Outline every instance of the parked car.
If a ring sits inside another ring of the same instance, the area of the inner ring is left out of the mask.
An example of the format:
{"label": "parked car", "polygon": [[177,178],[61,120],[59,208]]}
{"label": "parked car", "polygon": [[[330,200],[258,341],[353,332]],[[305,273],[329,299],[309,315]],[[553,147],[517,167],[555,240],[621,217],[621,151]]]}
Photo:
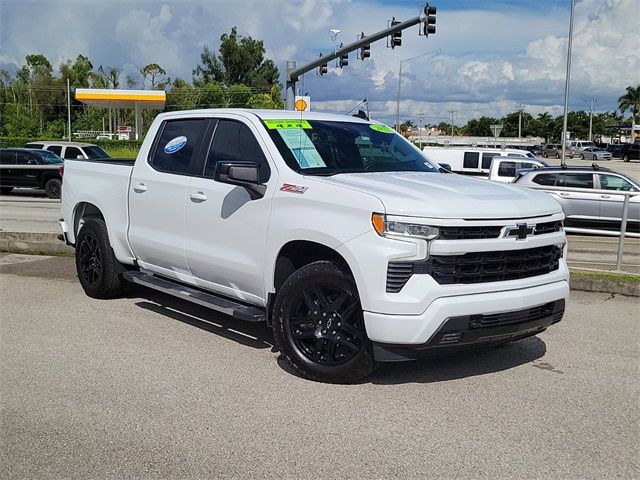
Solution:
{"label": "parked car", "polygon": [[0,153],[0,192],[4,195],[11,193],[16,188],[24,187],[42,189],[49,198],[60,198],[62,182],[62,175],[61,168],[64,163],[63,159],[51,152],[36,149],[16,148],[1,148]]}
{"label": "parked car", "polygon": [[593,141],[581,140],[571,140],[567,142],[567,148],[573,152],[574,157],[578,155],[587,148],[592,148],[596,147]]}
{"label": "parked car", "polygon": [[622,153],[622,157],[625,162],[629,162],[631,160],[640,160],[640,143],[636,143],[632,144],[628,144],[624,146]]}
{"label": "parked car", "polygon": [[398,361],[465,348],[505,342],[537,334],[561,319],[569,290],[561,206],[546,193],[447,173],[428,160],[413,144],[387,126],[351,116],[274,110],[206,109],[194,111],[161,113],[152,123],[135,162],[66,161],[61,226],[65,240],[75,247],[79,282],[89,297],[117,298],[131,281],[251,322],[265,322],[272,327],[278,350],[297,372],[309,378],[329,382],[354,382],[370,373],[378,361]]}
{"label": "parked car", "polygon": [[531,146],[525,147],[526,150],[532,153],[535,157],[542,156],[543,154],[544,149],[543,145],[533,145],[535,146]]}
{"label": "parked car", "polygon": [[478,147],[433,147],[429,146],[423,148],[424,155],[430,160],[436,163],[449,165],[454,173],[487,177],[488,176],[492,160],[495,156],[508,156],[527,159],[526,158],[536,159],[531,152],[521,149],[484,148]]}
{"label": "parked car", "polygon": [[579,157],[583,160],[587,159],[595,161],[600,160],[612,160],[612,154],[605,150],[601,149],[597,147],[586,147],[580,150]]}
{"label": "parked car", "polygon": [[[553,190],[548,190],[561,204],[566,217],[564,226],[571,227],[585,227],[611,229],[616,229],[620,227],[624,199],[623,195],[615,195],[607,192],[619,191],[640,192],[640,183],[628,176],[594,165],[590,167],[550,167],[539,169],[526,173],[515,180],[514,184],[519,186],[536,188],[544,190],[544,187],[558,187]],[[628,218],[628,231],[640,232],[640,196],[632,196],[629,203]],[[563,191],[565,188],[580,189],[582,192]]]}
{"label": "parked car", "polygon": [[[562,144],[546,144],[543,148],[542,156],[545,158],[553,158],[560,159],[562,151]],[[573,158],[573,151],[566,147],[565,152],[565,157],[569,158]]]}
{"label": "parked car", "polygon": [[616,144],[609,144],[606,149],[608,152],[612,154],[612,157],[617,158],[622,158],[624,149],[626,145],[624,144],[618,143]]}
{"label": "parked car", "polygon": [[497,156],[493,158],[489,172],[489,180],[506,183],[510,183],[515,179],[517,175],[523,171],[539,168],[547,166],[545,162],[541,160],[531,159],[524,159],[520,157],[504,156]]}
{"label": "parked car", "polygon": [[77,142],[40,141],[26,144],[25,147],[47,150],[52,152],[64,159],[88,159],[111,158],[101,147],[93,144]]}

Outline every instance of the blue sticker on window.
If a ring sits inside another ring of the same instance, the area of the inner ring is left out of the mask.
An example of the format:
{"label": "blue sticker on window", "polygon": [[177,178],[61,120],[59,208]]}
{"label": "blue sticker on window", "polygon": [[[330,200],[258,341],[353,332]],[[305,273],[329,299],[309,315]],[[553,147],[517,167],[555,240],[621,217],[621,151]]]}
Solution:
{"label": "blue sticker on window", "polygon": [[174,138],[167,143],[164,148],[164,154],[172,154],[180,150],[186,145],[188,140],[186,136],[180,136],[175,138]]}

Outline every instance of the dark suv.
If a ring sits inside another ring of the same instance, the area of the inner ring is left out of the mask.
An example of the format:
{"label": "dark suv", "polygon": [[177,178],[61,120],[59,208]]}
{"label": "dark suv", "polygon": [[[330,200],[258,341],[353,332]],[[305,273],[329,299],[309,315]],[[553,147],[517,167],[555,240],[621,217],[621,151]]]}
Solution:
{"label": "dark suv", "polygon": [[622,159],[626,162],[628,162],[631,160],[640,160],[640,143],[636,143],[632,144],[628,144],[623,147],[621,154]]}
{"label": "dark suv", "polygon": [[42,150],[22,148],[2,148],[0,152],[0,194],[7,194],[17,187],[23,187],[43,189],[49,198],[60,198],[62,183],[61,167],[63,167],[64,160],[52,152]]}

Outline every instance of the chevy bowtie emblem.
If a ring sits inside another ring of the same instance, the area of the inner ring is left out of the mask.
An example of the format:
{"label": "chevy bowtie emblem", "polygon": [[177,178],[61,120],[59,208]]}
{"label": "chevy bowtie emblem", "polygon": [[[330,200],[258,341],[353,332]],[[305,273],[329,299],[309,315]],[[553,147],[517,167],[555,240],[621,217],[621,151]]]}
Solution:
{"label": "chevy bowtie emblem", "polygon": [[527,224],[518,224],[517,227],[517,238],[520,239],[526,239],[528,231],[528,229]]}
{"label": "chevy bowtie emblem", "polygon": [[533,235],[535,231],[535,225],[530,225],[523,223],[521,224],[517,224],[514,226],[507,227],[503,236],[505,238],[515,237],[516,240],[522,240],[526,239],[529,235]]}

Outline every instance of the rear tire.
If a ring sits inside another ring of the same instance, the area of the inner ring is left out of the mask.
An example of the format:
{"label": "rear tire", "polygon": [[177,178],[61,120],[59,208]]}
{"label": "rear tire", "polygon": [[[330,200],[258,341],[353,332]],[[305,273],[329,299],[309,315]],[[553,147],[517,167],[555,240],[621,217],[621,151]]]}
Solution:
{"label": "rear tire", "polygon": [[0,187],[0,194],[5,195],[9,194],[10,193],[14,190],[14,187]]}
{"label": "rear tire", "polygon": [[580,157],[582,160],[585,160],[585,158],[584,154],[581,154]]}
{"label": "rear tire", "polygon": [[92,298],[103,299],[115,298],[121,295],[127,285],[126,281],[118,271],[118,263],[109,242],[107,229],[104,221],[97,219],[89,219],[83,225],[77,237],[75,255],[77,275],[81,285],[87,295]]}
{"label": "rear tire", "polygon": [[556,159],[560,159],[561,158],[560,153],[556,153]]}
{"label": "rear tire", "polygon": [[625,162],[629,162],[630,160],[629,156],[628,155],[624,155],[623,160]]}
{"label": "rear tire", "polygon": [[593,155],[593,160],[594,162],[597,161],[598,157],[597,159],[597,155]]}
{"label": "rear tire", "polygon": [[354,383],[372,373],[376,366],[372,353],[372,345],[366,334],[362,309],[355,283],[350,274],[333,262],[327,261],[317,261],[299,269],[288,277],[278,291],[274,302],[272,326],[277,347],[296,371],[306,378],[327,383]]}
{"label": "rear tire", "polygon": [[53,178],[47,181],[44,187],[45,192],[48,197],[54,199],[59,199],[61,195],[62,182],[58,179]]}

